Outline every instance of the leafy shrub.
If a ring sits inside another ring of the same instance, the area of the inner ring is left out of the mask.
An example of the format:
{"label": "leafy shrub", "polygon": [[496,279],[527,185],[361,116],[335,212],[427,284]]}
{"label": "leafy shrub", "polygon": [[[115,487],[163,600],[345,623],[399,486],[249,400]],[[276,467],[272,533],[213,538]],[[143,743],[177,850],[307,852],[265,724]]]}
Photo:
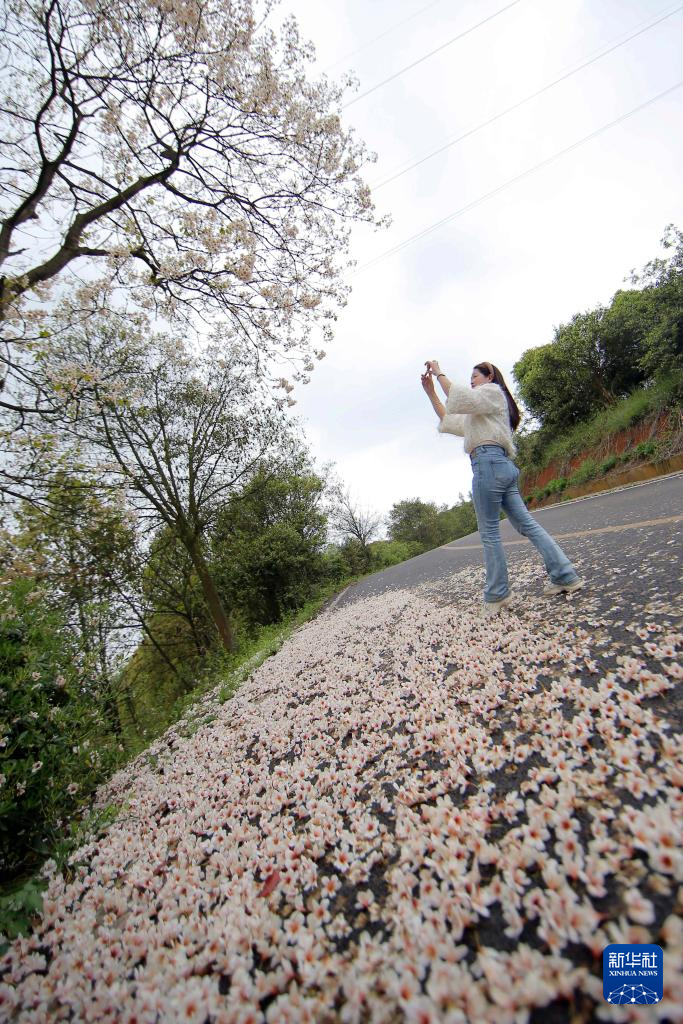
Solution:
{"label": "leafy shrub", "polygon": [[554,478],[547,484],[546,490],[549,495],[558,494],[565,490],[569,480],[565,477],[560,477],[558,478]]}
{"label": "leafy shrub", "polygon": [[598,466],[598,474],[606,474],[617,465],[619,461],[619,457],[614,454],[610,454],[601,461]]}
{"label": "leafy shrub", "polygon": [[642,459],[651,457],[657,452],[657,442],[651,439],[650,441],[642,442],[637,445],[632,449],[631,456],[636,459]]}
{"label": "leafy shrub", "polygon": [[121,809],[117,805],[109,804],[102,808],[90,809],[84,817],[69,823],[69,828],[55,844],[51,859],[40,872],[28,878],[24,877],[5,887],[0,899],[0,957],[4,954],[9,945],[17,936],[30,934],[34,919],[42,913],[44,893],[48,886],[50,874],[59,871],[69,879],[77,868],[73,861],[69,864],[73,853],[87,842],[101,834],[118,819]]}
{"label": "leafy shrub", "polygon": [[31,929],[31,921],[33,917],[41,914],[43,907],[43,895],[48,884],[47,880],[35,876],[14,886],[10,892],[0,896],[0,956],[4,953],[10,944],[17,936],[29,934]]}
{"label": "leafy shrub", "polygon": [[65,823],[120,760],[118,742],[107,733],[100,696],[92,692],[92,682],[81,665],[71,637],[58,609],[49,607],[48,596],[29,578],[7,584],[0,599],[0,696],[3,700],[0,721],[0,880],[4,883],[33,868],[51,853],[65,827]]}
{"label": "leafy shrub", "polygon": [[376,541],[370,545],[371,567],[372,571],[379,571],[407,560],[421,553],[424,549],[423,545],[415,541]]}

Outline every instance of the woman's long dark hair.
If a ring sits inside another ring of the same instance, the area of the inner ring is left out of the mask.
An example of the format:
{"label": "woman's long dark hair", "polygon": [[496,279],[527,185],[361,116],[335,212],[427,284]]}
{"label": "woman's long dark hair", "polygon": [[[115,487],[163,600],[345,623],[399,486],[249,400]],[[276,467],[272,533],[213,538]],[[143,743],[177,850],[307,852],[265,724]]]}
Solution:
{"label": "woman's long dark hair", "polygon": [[506,398],[508,406],[509,418],[511,429],[515,432],[520,422],[521,416],[517,405],[513,397],[508,389],[504,379],[500,371],[495,365],[488,362],[483,362],[475,365],[474,369],[478,370],[486,376],[492,376],[492,383],[498,384],[501,388]]}

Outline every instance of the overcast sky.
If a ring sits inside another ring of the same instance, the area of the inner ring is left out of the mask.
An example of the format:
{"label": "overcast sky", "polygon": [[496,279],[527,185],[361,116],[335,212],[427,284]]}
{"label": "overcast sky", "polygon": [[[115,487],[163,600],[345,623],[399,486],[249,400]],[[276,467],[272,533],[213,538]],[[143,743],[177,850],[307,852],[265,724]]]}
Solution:
{"label": "overcast sky", "polygon": [[[450,505],[470,489],[471,470],[460,439],[436,433],[437,419],[418,381],[425,359],[438,358],[451,379],[467,383],[472,365],[485,358],[497,364],[511,384],[511,368],[525,349],[552,341],[554,327],[612,297],[630,271],[661,253],[659,242],[668,222],[683,227],[683,88],[679,88],[402,249],[352,276],[353,293],[339,318],[335,342],[307,385],[293,394],[312,450],[320,463],[331,459],[359,502],[385,514],[395,501],[413,497]],[[379,158],[366,177],[375,184],[487,120],[669,12],[678,12],[530,101],[373,193],[379,212],[393,215],[391,229],[356,231],[352,252],[360,267],[683,80],[683,9],[649,0],[520,0],[501,14],[344,110],[348,122]],[[303,33],[317,48],[316,70],[334,75],[353,69],[360,81],[359,94],[510,4],[505,0],[284,0],[281,9],[295,14]]]}

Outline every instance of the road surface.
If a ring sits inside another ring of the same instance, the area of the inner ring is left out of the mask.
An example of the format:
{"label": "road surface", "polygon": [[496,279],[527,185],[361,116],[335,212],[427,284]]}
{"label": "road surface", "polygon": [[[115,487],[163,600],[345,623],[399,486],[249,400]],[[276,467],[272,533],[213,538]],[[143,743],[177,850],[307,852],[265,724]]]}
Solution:
{"label": "road surface", "polygon": [[[644,602],[639,565],[648,564],[656,552],[665,553],[665,559],[657,557],[659,568],[658,578],[673,593],[679,590],[682,575],[680,539],[683,521],[683,472],[668,477],[540,510],[533,515],[560,544],[594,589],[601,589],[601,567],[606,563],[624,569],[624,587],[619,599],[637,606]],[[471,566],[481,566],[483,587],[483,557],[478,533],[474,533],[373,575],[350,587],[337,600],[334,607],[340,607],[365,597],[429,582],[445,582],[456,570]],[[511,585],[514,591],[514,573],[516,561],[534,551],[533,547],[505,521],[500,525],[509,565]],[[539,557],[539,593],[542,588],[542,564]]]}
{"label": "road surface", "polygon": [[[477,537],[468,537],[362,581],[296,633],[223,704],[215,692],[198,703],[192,721],[174,727],[100,789],[96,805],[118,807],[117,821],[75,853],[64,877],[53,863],[43,918],[30,939],[16,940],[0,963],[0,1017],[16,1024],[57,1021],[168,1024],[581,1024],[594,1020],[642,1024],[683,1022],[683,830],[681,564],[681,476],[543,511],[537,517],[564,546],[590,585],[570,595],[543,598],[543,567],[530,547],[504,526],[516,602],[492,620],[481,616],[482,565]],[[603,998],[602,953],[614,944],[657,944],[664,952],[663,998],[652,1004],[653,986],[616,987],[617,1006]]]}

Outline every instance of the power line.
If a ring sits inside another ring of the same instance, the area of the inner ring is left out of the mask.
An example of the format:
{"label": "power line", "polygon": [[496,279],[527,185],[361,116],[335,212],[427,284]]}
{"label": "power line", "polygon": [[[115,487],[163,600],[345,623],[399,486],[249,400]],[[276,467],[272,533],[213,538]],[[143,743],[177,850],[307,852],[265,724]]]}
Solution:
{"label": "power line", "polygon": [[371,186],[372,190],[376,191],[460,142],[518,109],[525,104],[536,98],[560,83],[566,80],[662,22],[683,10],[683,4],[657,18],[586,61],[513,104],[427,154],[408,166],[376,184]]}
{"label": "power line", "polygon": [[605,125],[503,183],[491,191],[462,207],[357,268],[353,273],[359,273],[394,254],[442,226],[497,195],[504,190],[591,140],[683,86],[683,79],[674,85],[661,92]]}
{"label": "power line", "polygon": [[453,37],[412,63],[406,66],[361,94],[355,97],[343,105],[342,109],[346,109],[413,68],[425,61],[452,44],[465,37],[522,1],[523,0],[513,0],[505,6],[469,28]]}
{"label": "power line", "polygon": [[329,71],[340,64],[378,42],[399,28],[423,14],[429,9],[444,1],[442,0],[433,0],[406,18],[394,24],[384,31],[366,42],[356,49],[326,66],[325,71]]}

